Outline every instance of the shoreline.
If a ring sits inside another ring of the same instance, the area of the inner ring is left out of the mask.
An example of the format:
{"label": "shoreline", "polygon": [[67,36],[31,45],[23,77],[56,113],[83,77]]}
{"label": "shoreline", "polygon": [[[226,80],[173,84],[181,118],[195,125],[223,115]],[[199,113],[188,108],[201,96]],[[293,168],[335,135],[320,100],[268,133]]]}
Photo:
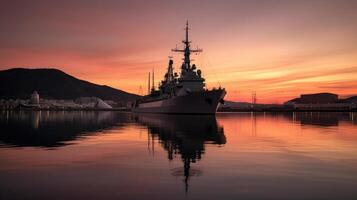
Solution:
{"label": "shoreline", "polygon": [[[216,112],[219,113],[233,113],[252,112],[303,112],[357,112],[357,109],[220,109]],[[102,108],[84,108],[86,109],[80,108],[70,108],[72,109],[66,108],[62,109],[58,108],[54,109],[55,108],[48,109],[50,108],[12,108],[10,109],[0,109],[0,111],[117,111],[128,112],[132,112],[131,109],[125,108],[106,108],[108,109]]]}
{"label": "shoreline", "polygon": [[357,109],[318,109],[286,109],[283,108],[279,109],[221,109],[217,111],[223,113],[228,112],[232,113],[241,112],[357,112]]}

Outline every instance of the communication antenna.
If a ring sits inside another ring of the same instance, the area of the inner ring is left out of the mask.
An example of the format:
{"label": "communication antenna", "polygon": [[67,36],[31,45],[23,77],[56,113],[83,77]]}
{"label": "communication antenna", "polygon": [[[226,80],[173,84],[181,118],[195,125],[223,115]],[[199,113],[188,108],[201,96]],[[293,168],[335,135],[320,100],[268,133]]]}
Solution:
{"label": "communication antenna", "polygon": [[183,49],[178,49],[177,44],[175,49],[172,49],[172,52],[179,52],[184,53],[184,63],[188,68],[190,65],[190,60],[191,62],[190,55],[192,53],[198,53],[202,52],[202,49],[196,48],[198,49],[191,49],[191,41],[189,39],[189,25],[187,20],[185,30],[185,40],[182,41],[182,42],[184,45]]}
{"label": "communication antenna", "polygon": [[252,104],[255,105],[257,101],[256,92],[254,92],[256,91],[252,92]]}
{"label": "communication antenna", "polygon": [[148,94],[150,94],[150,88],[151,90],[150,83],[150,71],[148,74]]}
{"label": "communication antenna", "polygon": [[154,77],[154,69],[153,67],[152,74],[152,90],[155,90],[155,86]]}
{"label": "communication antenna", "polygon": [[143,89],[141,84],[139,87],[139,92],[138,90],[139,95],[141,95],[142,97],[143,93]]}

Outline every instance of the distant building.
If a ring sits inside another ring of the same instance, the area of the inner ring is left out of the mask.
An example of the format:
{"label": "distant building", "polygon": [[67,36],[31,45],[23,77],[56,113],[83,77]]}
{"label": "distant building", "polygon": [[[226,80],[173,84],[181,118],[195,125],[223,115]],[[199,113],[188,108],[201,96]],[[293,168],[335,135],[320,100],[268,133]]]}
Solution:
{"label": "distant building", "polygon": [[37,105],[39,104],[40,100],[39,95],[37,91],[35,91],[31,94],[30,103],[30,104]]}
{"label": "distant building", "polygon": [[285,105],[300,104],[328,104],[337,103],[338,101],[338,96],[337,94],[329,93],[317,93],[315,94],[303,94],[299,97],[301,98],[296,98],[288,101],[284,103]]}
{"label": "distant building", "polygon": [[107,103],[102,100],[98,98],[97,102],[94,107],[96,108],[103,109],[112,109],[112,106],[108,105]]}
{"label": "distant building", "polygon": [[338,99],[338,95],[330,93],[318,93],[314,94],[304,94],[299,97],[301,98],[296,98],[288,101],[284,103],[285,106],[296,109],[301,110],[349,110],[353,108],[353,105],[350,103],[342,102]]}
{"label": "distant building", "polygon": [[338,96],[337,94],[327,93],[318,93],[316,94],[302,94],[300,98],[301,103],[321,104],[330,103],[336,103],[338,100]]}
{"label": "distant building", "polygon": [[88,108],[91,107],[89,108],[106,109],[112,109],[113,107],[101,99],[97,97],[80,97],[75,100],[75,104],[76,103],[80,105],[84,106]]}

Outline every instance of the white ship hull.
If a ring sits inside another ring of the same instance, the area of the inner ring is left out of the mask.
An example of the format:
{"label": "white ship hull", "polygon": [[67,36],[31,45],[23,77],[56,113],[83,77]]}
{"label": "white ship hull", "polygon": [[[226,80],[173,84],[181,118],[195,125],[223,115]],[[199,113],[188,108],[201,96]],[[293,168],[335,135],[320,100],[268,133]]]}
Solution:
{"label": "white ship hull", "polygon": [[166,99],[155,100],[148,102],[137,102],[135,106],[132,109],[133,112],[146,113],[153,113],[176,114],[215,114],[218,108],[219,103],[224,97],[226,93],[224,89],[219,89],[215,90],[197,92],[193,92],[183,96],[177,96]]}

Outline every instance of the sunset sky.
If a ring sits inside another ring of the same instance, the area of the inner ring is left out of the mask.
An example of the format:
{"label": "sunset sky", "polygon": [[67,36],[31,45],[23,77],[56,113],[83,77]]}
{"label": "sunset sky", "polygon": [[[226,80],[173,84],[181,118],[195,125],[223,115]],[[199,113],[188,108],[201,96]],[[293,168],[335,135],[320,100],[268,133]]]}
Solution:
{"label": "sunset sky", "polygon": [[182,55],[170,52],[171,48],[182,45],[181,41],[184,37],[184,26],[187,19],[191,28],[190,36],[194,47],[198,46],[203,49],[203,53],[193,56],[194,61],[203,72],[208,88],[220,85],[228,90],[226,100],[251,101],[251,94],[255,90],[259,103],[281,103],[302,93],[329,92],[337,93],[342,97],[357,95],[357,1],[302,0],[290,1],[249,0],[243,1],[234,0],[156,1],[117,0],[93,1],[35,1],[0,0],[0,70],[16,67],[37,68],[58,68],[78,78],[99,84],[103,84],[134,93],[139,93],[140,85],[146,93],[147,73],[154,68],[157,82],[162,78],[168,62],[168,56],[173,56],[175,69],[179,69]]}

